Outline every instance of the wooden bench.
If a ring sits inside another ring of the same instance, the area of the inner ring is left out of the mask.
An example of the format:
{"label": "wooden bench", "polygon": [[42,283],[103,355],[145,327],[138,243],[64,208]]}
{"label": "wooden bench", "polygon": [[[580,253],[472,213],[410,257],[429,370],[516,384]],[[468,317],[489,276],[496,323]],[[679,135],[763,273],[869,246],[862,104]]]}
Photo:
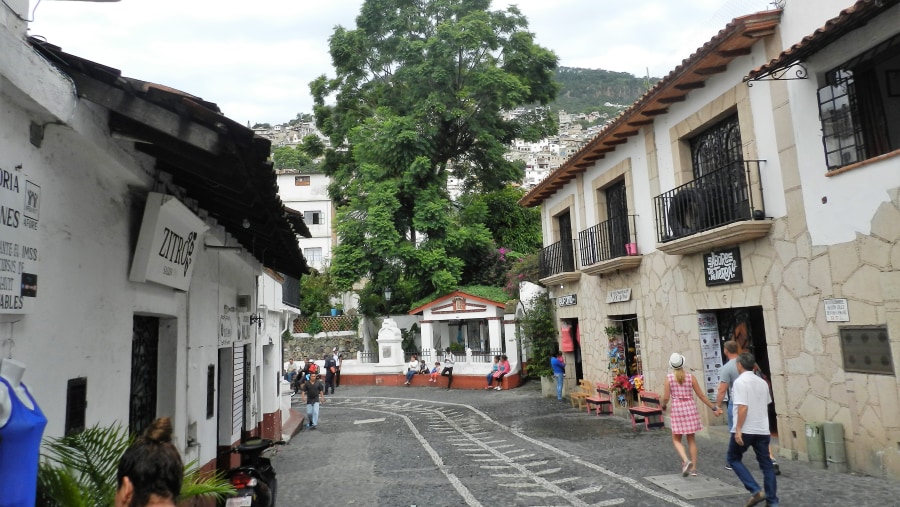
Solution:
{"label": "wooden bench", "polygon": [[586,397],[585,402],[587,407],[587,411],[589,414],[592,408],[593,408],[598,416],[604,414],[613,414],[612,401],[609,386],[608,384],[600,383],[596,383],[596,393],[592,396]]}
{"label": "wooden bench", "polygon": [[636,422],[643,421],[647,430],[654,428],[665,426],[660,400],[659,394],[646,391],[639,393],[640,405],[628,408],[632,423],[633,430],[636,430]]}
{"label": "wooden bench", "polygon": [[569,396],[572,407],[579,409],[586,405],[585,399],[593,394],[593,389],[591,386],[590,382],[584,379],[579,379],[579,390],[569,394]]}

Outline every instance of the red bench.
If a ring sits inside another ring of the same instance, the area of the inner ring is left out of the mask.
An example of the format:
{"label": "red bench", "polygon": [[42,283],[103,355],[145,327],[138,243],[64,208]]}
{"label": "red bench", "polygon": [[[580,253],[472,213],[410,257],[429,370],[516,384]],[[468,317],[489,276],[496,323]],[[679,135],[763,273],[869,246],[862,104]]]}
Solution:
{"label": "red bench", "polygon": [[633,430],[636,430],[636,422],[643,421],[647,430],[654,428],[665,426],[662,409],[660,403],[659,394],[647,391],[639,392],[640,405],[629,408]]}
{"label": "red bench", "polygon": [[610,395],[609,384],[596,383],[596,394],[585,398],[588,413],[590,413],[593,407],[598,416],[605,413],[611,415],[613,412],[612,401]]}

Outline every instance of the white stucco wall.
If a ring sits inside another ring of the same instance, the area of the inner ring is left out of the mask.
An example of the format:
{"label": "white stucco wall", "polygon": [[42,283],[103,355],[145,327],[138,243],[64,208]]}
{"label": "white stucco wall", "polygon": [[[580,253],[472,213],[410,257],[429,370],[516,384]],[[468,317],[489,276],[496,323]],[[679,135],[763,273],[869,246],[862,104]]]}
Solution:
{"label": "white stucco wall", "polygon": [[[82,377],[87,379],[86,425],[128,424],[131,384],[133,321],[135,314],[160,318],[160,328],[156,414],[173,416],[175,441],[187,460],[197,459],[203,464],[215,459],[217,443],[230,443],[240,438],[238,432],[219,432],[218,415],[224,416],[230,429],[231,407],[217,407],[214,417],[206,418],[207,365],[215,365],[218,378],[231,379],[231,364],[220,364],[219,325],[224,305],[235,306],[237,294],[251,296],[250,311],[256,311],[256,278],[262,266],[245,251],[197,248],[190,290],[183,292],[152,283],[132,283],[128,278],[143,213],[143,202],[157,175],[152,159],[109,137],[105,110],[75,97],[71,82],[28,49],[19,33],[11,33],[0,23],[0,146],[0,168],[13,171],[17,166],[41,187],[39,230],[38,290],[33,314],[0,316],[1,340],[12,339],[10,355],[28,366],[24,380],[48,419],[44,437],[62,436],[65,426],[67,381]],[[255,341],[256,327],[252,325],[250,334],[241,336],[242,343],[252,343],[250,385],[254,387],[243,429],[255,429],[264,413],[276,411],[275,381],[260,382],[260,377],[280,369],[280,341]],[[211,220],[209,232],[197,243],[236,244]],[[28,140],[32,122],[44,126],[43,138],[37,147]],[[219,398],[231,392],[230,383],[215,386]],[[271,336],[280,336],[276,313]],[[271,387],[272,393],[260,394],[260,385]],[[187,446],[189,434],[196,445]]]}

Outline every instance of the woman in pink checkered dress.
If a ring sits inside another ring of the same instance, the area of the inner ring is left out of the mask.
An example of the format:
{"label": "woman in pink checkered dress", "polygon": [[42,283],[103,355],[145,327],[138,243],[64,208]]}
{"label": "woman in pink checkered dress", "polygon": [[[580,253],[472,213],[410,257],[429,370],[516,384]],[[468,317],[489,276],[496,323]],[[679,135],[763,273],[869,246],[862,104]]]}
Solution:
{"label": "woman in pink checkered dress", "polygon": [[[684,371],[684,356],[678,353],[673,353],[670,357],[670,365],[675,372],[668,374],[661,402],[661,407],[664,412],[671,398],[670,424],[673,444],[682,460],[682,476],[697,476],[696,466],[698,451],[695,439],[695,433],[702,429],[701,422],[694,395],[712,410],[716,416],[721,414],[703,393],[698,383],[693,375]],[[686,436],[690,455],[688,460],[682,440],[682,435]]]}

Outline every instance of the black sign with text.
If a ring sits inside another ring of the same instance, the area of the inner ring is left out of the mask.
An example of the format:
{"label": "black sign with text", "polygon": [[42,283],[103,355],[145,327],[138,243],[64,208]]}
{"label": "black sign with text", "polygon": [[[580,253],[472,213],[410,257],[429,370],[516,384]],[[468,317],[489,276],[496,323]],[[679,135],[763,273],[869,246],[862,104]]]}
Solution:
{"label": "black sign with text", "polygon": [[740,250],[738,246],[730,249],[717,252],[708,253],[703,256],[705,271],[706,286],[711,286],[736,283],[742,283],[742,268]]}

